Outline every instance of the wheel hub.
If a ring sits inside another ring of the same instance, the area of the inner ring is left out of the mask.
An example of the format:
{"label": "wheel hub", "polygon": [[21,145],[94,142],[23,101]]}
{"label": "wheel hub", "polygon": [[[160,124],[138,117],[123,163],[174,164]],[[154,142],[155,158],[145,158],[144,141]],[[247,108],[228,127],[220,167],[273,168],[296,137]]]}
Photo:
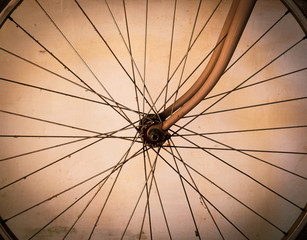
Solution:
{"label": "wheel hub", "polygon": [[140,136],[140,137],[145,145],[152,147],[157,147],[162,146],[165,142],[166,140],[170,139],[170,134],[166,131],[162,130],[162,124],[156,115],[150,114],[145,116],[144,116],[140,122],[139,130]]}

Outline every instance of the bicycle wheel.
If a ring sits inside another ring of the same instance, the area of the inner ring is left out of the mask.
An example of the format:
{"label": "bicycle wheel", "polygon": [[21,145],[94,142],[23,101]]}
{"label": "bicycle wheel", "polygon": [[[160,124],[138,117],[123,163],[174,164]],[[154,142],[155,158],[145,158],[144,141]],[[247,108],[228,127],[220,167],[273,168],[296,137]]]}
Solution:
{"label": "bicycle wheel", "polygon": [[15,9],[2,25],[0,33],[0,158],[1,164],[0,197],[1,233],[5,239],[263,239],[280,239],[293,233],[291,226],[306,215],[306,95],[306,47],[305,34],[284,5],[278,1],[258,1],[230,64],[214,89],[201,103],[169,130],[170,135],[162,146],[143,143],[141,122],[160,121],[159,114],[192,85],[204,68],[217,44],[218,36],[232,1],[153,1],[130,0],[95,1],[75,0],[64,1],[30,0],[15,3],[10,9]]}

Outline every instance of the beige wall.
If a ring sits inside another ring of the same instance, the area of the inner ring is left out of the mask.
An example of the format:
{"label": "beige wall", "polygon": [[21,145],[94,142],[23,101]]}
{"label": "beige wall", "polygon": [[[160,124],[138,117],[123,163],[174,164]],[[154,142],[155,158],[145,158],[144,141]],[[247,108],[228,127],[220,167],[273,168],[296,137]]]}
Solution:
{"label": "beige wall", "polygon": [[[109,93],[117,102],[137,111],[134,86],[72,0],[41,1],[41,3],[95,75],[97,80],[33,0],[25,0],[12,16],[18,22],[76,74],[97,92],[105,96]],[[103,140],[75,154],[73,152],[95,141],[91,139],[0,162],[0,185],[3,186],[56,160],[63,160],[19,182],[0,191],[0,202],[1,216],[5,219],[43,200],[116,164],[131,145],[130,141],[113,138]],[[201,150],[179,148],[181,157],[198,171],[285,231],[289,228],[300,212],[297,208],[217,159],[222,159],[302,207],[306,204],[306,181],[302,179],[235,151],[209,150],[215,157]],[[0,109],[37,118],[86,129],[92,133],[0,112],[0,135],[30,135],[95,136],[93,132],[104,133],[120,129],[129,123],[108,106],[96,103],[71,98],[7,82],[0,81]],[[189,129],[201,133],[306,125],[306,108],[305,99],[286,103],[206,115],[190,124]],[[128,161],[121,173],[92,239],[119,239],[144,184],[144,162],[142,154]],[[149,1],[146,67],[145,81],[153,99],[157,98],[167,79],[172,19],[174,1]],[[231,90],[301,38],[303,34],[291,16],[287,16],[262,40],[232,68],[225,74],[210,95]],[[195,230],[178,175],[158,157],[155,175],[173,239],[196,239]],[[298,73],[240,90],[231,94],[208,111],[216,111],[306,96],[306,70]],[[283,235],[212,184],[191,171],[199,191],[251,239],[278,239]],[[305,151],[306,128],[291,129],[212,135],[207,136],[234,148],[299,152]],[[0,77],[71,94],[101,102],[95,94],[0,50]],[[7,222],[20,239],[27,239],[106,175],[102,175]],[[0,31],[0,46],[84,86],[80,81],[11,22],[7,21]],[[130,57],[105,4],[97,0],[80,2],[127,71],[132,76]],[[270,26],[287,10],[277,1],[264,1],[258,1],[232,61],[236,59]],[[171,74],[186,52],[197,8],[197,0],[178,1],[171,67]],[[220,6],[212,19],[191,50],[183,76],[183,81],[214,46],[230,3],[226,0]],[[144,72],[144,56],[145,2],[138,0],[126,0],[133,57],[142,76]],[[0,137],[0,159],[6,158],[75,140],[68,138],[16,138]],[[306,66],[306,42],[303,42],[247,82],[246,85],[302,68]],[[114,173],[69,235],[69,239],[86,239],[116,177]],[[73,207],[46,228],[36,239],[61,239],[97,190],[96,188]],[[195,191],[185,184],[202,239],[221,239],[206,208]],[[255,152],[247,153],[305,177],[307,168],[305,155]],[[153,184],[150,200],[152,227],[154,239],[169,239],[156,188]],[[138,208],[126,234],[126,239],[138,239],[147,196],[143,194]],[[210,210],[227,239],[240,239],[243,237],[210,205]],[[110,7],[126,42],[125,20],[121,1],[109,1]],[[194,30],[197,34],[216,5],[216,1],[204,1],[200,9],[199,20]],[[212,148],[228,148],[208,139],[194,136],[188,138],[199,146]],[[190,87],[205,66],[206,60],[180,91],[179,95]],[[189,114],[200,113],[218,98],[205,100]],[[169,93],[173,93],[179,83],[181,66],[169,86]],[[118,136],[134,137],[137,132],[134,128],[114,134]],[[177,146],[194,146],[182,138],[171,138]],[[175,168],[173,156],[161,149],[161,155]],[[142,239],[150,239],[148,221],[146,217]],[[149,170],[148,155],[153,164],[156,154],[150,149],[145,161]],[[136,113],[125,111],[133,123],[139,119]],[[142,143],[135,143],[128,156],[142,148]],[[137,86],[143,91],[142,81],[135,69]],[[183,165],[179,164],[180,171],[185,178],[190,179]],[[158,109],[164,102],[164,93],[156,105]],[[141,111],[143,107],[143,98],[138,94]],[[182,119],[178,124],[182,125],[190,119]],[[146,104],[145,113],[150,109]],[[182,135],[189,132],[182,130]]]}

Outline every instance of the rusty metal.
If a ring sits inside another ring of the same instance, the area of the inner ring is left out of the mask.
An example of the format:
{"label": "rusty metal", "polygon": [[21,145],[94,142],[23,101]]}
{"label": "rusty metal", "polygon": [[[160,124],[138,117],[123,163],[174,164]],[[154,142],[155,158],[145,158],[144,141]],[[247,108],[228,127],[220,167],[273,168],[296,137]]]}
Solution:
{"label": "rusty metal", "polygon": [[151,114],[143,117],[140,122],[139,130],[140,137],[143,142],[146,146],[153,147],[157,147],[162,146],[169,138],[170,140],[170,135],[167,130],[162,130],[162,124],[157,116],[153,114]]}

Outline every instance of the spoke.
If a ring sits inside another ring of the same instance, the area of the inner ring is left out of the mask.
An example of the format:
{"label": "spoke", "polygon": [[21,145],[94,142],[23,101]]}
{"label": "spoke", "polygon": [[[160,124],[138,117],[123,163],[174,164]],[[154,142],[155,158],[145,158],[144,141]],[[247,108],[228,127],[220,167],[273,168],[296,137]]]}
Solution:
{"label": "spoke", "polygon": [[287,10],[276,22],[267,29],[268,30],[264,32],[253,44],[231,64],[224,72],[225,73],[237,63],[240,59],[256,45],[262,38],[278,24],[289,12],[289,10]]}
{"label": "spoke", "polygon": [[98,134],[102,134],[102,133],[86,129],[73,126],[60,123],[43,119],[39,118],[33,117],[30,116],[17,113],[3,110],[0,110],[0,112],[12,115],[26,118],[43,122],[50,124],[52,124],[65,127],[74,129],[84,131],[90,133]]}
{"label": "spoke", "polygon": [[175,95],[174,100],[172,105],[172,109],[170,115],[172,115],[174,111],[174,105],[177,99],[178,95],[178,94],[182,80],[186,65],[189,53],[189,50],[191,46],[192,40],[194,33],[196,25],[198,18],[201,5],[202,1],[203,0],[200,0],[198,6],[197,11],[194,22],[190,38],[187,51],[185,57],[183,64],[182,70],[180,76],[180,78],[178,84],[176,92],[175,90]]}
{"label": "spoke", "polygon": [[8,19],[10,20],[27,35],[41,47],[47,52],[57,61],[66,69],[71,73],[79,80],[88,88],[113,109],[126,120],[129,122],[130,120],[128,119],[124,116],[115,108],[114,108],[102,97],[92,88],[84,81],[74,72],[58,58],[43,45],[19,24],[11,17],[9,15]]}
{"label": "spoke", "polygon": [[[172,240],[172,238],[168,223],[166,215],[162,201],[162,200],[156,180],[154,173],[153,166],[150,159],[149,152],[150,151],[146,151],[147,156],[149,161],[150,167],[153,173],[153,176],[152,176],[155,186],[159,200],[159,201],[163,215],[165,223],[167,228],[168,234],[171,240]],[[158,156],[157,154],[154,162],[156,162],[158,157]]]}
{"label": "spoke", "polygon": [[[113,169],[113,170],[118,168],[125,164],[127,162],[121,162],[123,163],[118,162],[117,164],[98,173],[66,189],[44,200],[32,206],[9,217],[4,220],[5,222],[10,220],[30,210],[39,206],[44,203],[49,201],[71,190],[103,174]],[[141,150],[143,149],[140,149],[127,159],[125,160],[127,161],[141,154]]]}
{"label": "spoke", "polygon": [[[128,39],[128,46],[127,44],[120,29],[116,20],[110,8],[107,0],[105,0],[108,10],[112,17],[113,21],[114,22],[119,33],[130,55],[131,60],[132,76],[132,81],[134,85],[135,95],[137,107],[139,114],[139,119],[140,117],[140,108],[138,96],[136,81],[135,74],[134,64],[135,64],[135,68],[138,70],[137,66],[133,57],[132,52],[130,37],[129,31],[127,14],[126,9],[125,0],[123,0],[123,4],[125,19],[126,28]],[[140,73],[139,75],[141,76]]]}
{"label": "spoke", "polygon": [[58,218],[61,216],[73,206],[78,202],[84,197],[87,195],[94,189],[102,183],[103,183],[108,176],[113,173],[113,172],[106,177],[101,180],[92,187],[80,197],[76,200],[64,210],[60,213],[54,218],[46,224],[36,232],[28,238],[28,240],[32,239],[45,229],[48,226],[52,223]]}
{"label": "spoke", "polygon": [[180,136],[194,136],[198,135],[201,136],[212,135],[237,133],[255,132],[258,131],[276,130],[291,129],[299,128],[303,128],[307,127],[307,125],[302,125],[298,126],[294,126],[276,127],[269,128],[253,129],[236,130],[228,131],[220,131],[216,132],[198,133],[192,133],[192,130],[190,134],[180,134]]}
{"label": "spoke", "polygon": [[[103,212],[110,196],[114,188],[115,184],[117,181],[122,169],[122,165],[116,175],[115,179],[107,196],[106,200],[105,200],[103,205],[101,209],[94,225],[92,229],[88,239],[91,239],[94,232],[100,219]],[[105,182],[108,180],[107,178]]]}
{"label": "spoke", "polygon": [[[302,211],[304,211],[304,208],[301,207],[292,201],[283,196],[267,186],[256,179],[243,171],[235,167],[229,163],[212,153],[206,149],[203,148],[196,144],[190,140],[183,136],[180,137],[193,145],[197,148],[205,152],[213,157],[217,160],[232,168],[240,173],[244,175],[250,179],[274,194]],[[246,151],[247,150],[243,150],[239,149],[242,151]],[[230,149],[231,150],[233,151],[234,150]],[[229,151],[229,148],[227,148],[228,149]],[[267,152],[266,150],[265,152]]]}
{"label": "spoke", "polygon": [[148,21],[148,0],[146,0],[146,8],[145,13],[146,11],[145,21],[145,25],[144,42],[145,42],[144,47],[144,52],[143,69],[143,113],[145,113],[145,99],[146,79],[146,71],[147,49],[147,39]]}
{"label": "spoke", "polygon": [[[284,55],[300,43],[306,39],[306,36],[304,37],[295,43],[291,46],[276,57],[274,58],[253,74],[238,85],[230,91],[217,100],[199,114],[203,114],[218,103],[223,99],[229,95],[231,93],[236,90],[264,69],[271,65],[274,62],[282,56]],[[199,116],[196,116],[183,125],[182,127],[175,132],[176,133],[189,124],[195,120]]]}
{"label": "spoke", "polygon": [[[192,219],[194,224],[195,230],[195,234],[198,239],[201,239],[197,224],[195,219],[191,204],[187,193],[185,188],[184,183],[181,177],[182,176],[179,169],[174,153],[172,149],[173,148],[170,148],[171,152],[171,154],[173,158],[176,168],[176,172],[177,172],[180,179],[180,181],[182,188],[184,192],[185,198],[187,202]],[[171,145],[170,142],[171,141],[168,141],[169,145]]]}
{"label": "spoke", "polygon": [[[0,78],[0,81],[2,81],[16,84],[21,85],[23,86],[37,89],[53,93],[69,97],[82,100],[91,102],[103,105],[110,106],[113,108],[117,108],[123,110],[123,109],[129,111],[139,114],[139,112],[131,109],[123,105],[116,102],[113,102],[117,105],[112,105],[108,103],[104,102],[102,102],[86,98],[75,95],[50,89],[45,88],[38,86],[24,83],[8,79],[4,78]],[[110,100],[102,95],[99,95],[102,97],[108,100]],[[113,101],[112,99],[111,101]]]}
{"label": "spoke", "polygon": [[245,109],[257,107],[259,107],[276,104],[282,103],[295,101],[307,99],[307,97],[299,97],[301,98],[296,98],[283,100],[271,102],[264,103],[251,105],[247,106],[240,107],[228,109],[221,110],[209,112],[204,112],[200,114],[184,116],[183,118],[193,118],[197,117],[202,116],[219,113],[221,113],[233,111]]}
{"label": "spoke", "polygon": [[[102,83],[95,74],[89,66],[84,60],[78,52],[64,34],[53,20],[42,6],[39,2],[40,1],[36,0],[35,1],[43,12],[44,12],[47,17],[53,25],[65,40],[73,50],[76,54],[80,60],[81,60],[88,70],[96,80],[99,84],[113,101],[113,102],[117,103],[116,102],[112,96]],[[131,121],[129,118],[121,108],[119,108],[120,111],[123,115],[126,120],[131,123]],[[111,105],[108,106],[112,107]],[[116,109],[114,108],[113,108],[114,110]]]}
{"label": "spoke", "polygon": [[62,215],[68,210],[72,207],[84,197],[87,195],[98,186],[102,183],[106,181],[113,173],[119,169],[122,169],[124,163],[128,162],[126,160],[122,165],[118,166],[114,169],[113,169],[111,173],[96,184],[87,191],[71,204],[64,210],[54,218],[45,225],[38,231],[34,234],[27,240],[29,240],[36,236],[37,235],[53,222]]}
{"label": "spoke", "polygon": [[4,221],[6,222],[28,211],[39,206],[44,203],[49,201],[77,187],[99,176],[115,168],[117,166],[115,165],[89,178],[64,190],[44,200],[28,208],[13,215],[3,220]]}
{"label": "spoke", "polygon": [[[111,10],[107,1],[108,0],[105,0],[105,2],[115,24],[118,31],[127,50],[130,55],[131,62],[132,66],[132,72],[133,74],[132,78],[129,74],[128,76],[133,83],[134,85],[137,103],[138,105],[138,109],[140,108],[139,105],[137,91],[138,90],[137,87],[135,79],[135,75],[134,68],[136,69],[138,74],[140,78],[143,82],[145,85],[145,74],[143,78],[138,67],[133,57],[131,49],[131,45],[129,31],[128,26],[127,15],[126,10],[125,1],[123,0],[123,3],[125,14],[126,27],[127,31],[129,46],[128,45],[125,40],[121,31],[113,14]],[[157,112],[155,104],[154,104],[149,92],[146,86],[145,86],[142,94],[143,98],[145,98],[145,89],[148,94],[150,99],[153,104],[149,104],[147,100],[145,99],[143,100],[146,100],[150,107],[150,110],[153,110],[158,117],[159,117]],[[145,68],[144,67],[144,72],[145,72]],[[146,25],[147,27],[147,23],[146,21]]]}
{"label": "spoke", "polygon": [[[171,38],[170,45],[169,59],[168,66],[167,77],[166,82],[165,93],[165,97],[163,110],[167,109],[166,108],[167,97],[168,93],[168,89],[170,74],[171,63],[172,59],[173,43],[174,39],[175,21],[176,16],[177,0],[175,0],[174,3],[173,19],[172,24]],[[155,102],[160,98],[158,97]],[[163,91],[163,89],[161,93],[162,95]]]}
{"label": "spoke", "polygon": [[189,129],[185,128],[182,128],[185,130],[192,133],[209,140],[213,142],[217,143],[226,147],[227,147],[227,149],[239,152],[256,160],[264,163],[281,170],[293,175],[300,178],[307,180],[307,178],[305,177],[288,170],[284,168],[278,166],[269,162],[254,156],[243,151],[239,149],[235,148],[231,146],[216,140],[209,137],[198,134],[195,132]]}
{"label": "spoke", "polygon": [[[195,188],[199,191],[199,190],[191,174],[179,152],[179,151],[175,145],[172,139],[170,139],[171,142],[174,147],[176,152],[178,156],[179,157],[174,156],[173,151],[171,151],[171,152],[165,149],[163,149],[172,155],[173,155],[174,160],[176,158],[183,163],[183,165],[191,180]],[[206,202],[202,196],[200,196],[201,202],[204,205],[208,212],[214,224],[222,239],[225,240],[225,239],[212,214]]]}
{"label": "spoke", "polygon": [[[150,235],[150,239],[152,239],[152,227],[151,220],[150,203],[150,196],[149,198],[150,192],[148,187],[147,176],[146,159],[145,151],[148,152],[147,146],[146,148],[144,144],[143,145],[143,155],[144,173],[145,184],[146,194],[146,205],[147,207],[145,209],[144,217],[146,216],[146,210],[147,208],[149,224]],[[142,234],[143,230],[143,226],[144,220],[143,218],[143,221],[139,236],[139,239],[141,239]],[[152,175],[152,180],[154,176],[154,171]]]}
{"label": "spoke", "polygon": [[64,143],[55,145],[40,149],[24,153],[16,155],[13,156],[0,159],[0,163],[2,161],[5,161],[20,157],[33,154],[44,151],[55,148],[78,142],[83,141],[89,138],[83,138],[85,139],[80,139]]}
{"label": "spoke", "polygon": [[[293,154],[306,155],[307,153],[307,152],[299,152],[281,151],[267,150],[263,150],[245,149],[235,149],[235,151],[253,152],[270,153],[287,154]],[[178,148],[194,149],[209,150],[215,150],[230,151],[234,151],[234,149],[226,148],[213,147],[209,147],[191,146],[175,146]],[[181,137],[183,136],[179,135],[177,136]]]}
{"label": "spoke", "polygon": [[[128,221],[125,229],[122,235],[121,239],[123,239],[133,217],[138,205],[140,201],[144,191],[145,191],[146,185],[147,184],[149,179],[151,175],[152,174],[154,173],[157,162],[157,156],[156,158],[152,168],[151,169],[145,182],[140,194],[136,203],[132,212]],[[153,177],[151,180],[150,186],[149,188],[151,189]],[[160,149],[160,147],[158,151],[159,153]],[[145,210],[147,207],[146,205]],[[148,152],[148,149],[147,150]],[[145,213],[146,215],[146,212]]]}
{"label": "spoke", "polygon": [[[97,34],[107,47],[113,56],[125,73],[132,83],[133,83],[133,79],[122,64],[114,52],[101,34],[96,27],[84,10],[81,6],[77,0],[74,0],[77,5],[83,14],[89,22],[94,29]],[[145,97],[142,92],[139,88],[138,86],[134,85],[137,89],[142,95],[145,100],[150,107],[151,105],[147,99]],[[146,87],[146,92],[147,92],[150,99],[152,103],[154,102],[152,100],[150,94],[147,88]],[[153,109],[155,113],[156,114],[158,115],[156,110],[154,109]],[[153,107],[155,105],[151,106]]]}
{"label": "spoke", "polygon": [[57,163],[65,159],[69,158],[73,155],[95,144],[104,139],[102,138],[103,139],[99,139],[85,146],[74,151],[69,154],[65,155],[65,156],[58,159],[36,170],[32,172],[27,174],[24,176],[13,181],[8,184],[5,185],[0,188],[0,190],[2,190],[19,182],[22,180],[24,180],[33,175],[51,166],[52,166]]}
{"label": "spoke", "polygon": [[32,154],[47,150],[54,148],[55,148],[78,142],[83,141],[90,138],[104,138],[107,136],[108,137],[108,138],[114,136],[110,134],[115,134],[123,130],[131,129],[130,124],[118,130],[106,133],[105,134],[106,136],[104,136],[103,136],[104,134],[101,134],[93,136],[82,136],[82,139],[80,139],[64,143],[55,145],[40,149],[28,152],[13,156],[1,159],[0,160],[0,161],[4,161],[9,160],[15,158],[21,157],[23,156]]}
{"label": "spoke", "polygon": [[[34,117],[17,113],[3,110],[0,110],[1,113],[4,113],[16,116],[27,118],[33,120],[35,120],[59,126],[70,128],[86,132],[91,133],[102,135],[107,134],[109,133],[103,133],[90,130],[70,125],[60,123],[44,119]],[[127,126],[115,132],[125,129],[130,126],[134,126],[140,120],[138,120],[133,123],[131,123]],[[114,132],[113,130],[111,133]]]}
{"label": "spoke", "polygon": [[[297,73],[303,71],[307,70],[306,66],[305,68],[303,68],[293,71],[283,74],[270,78],[254,83],[248,84],[244,86],[238,87],[237,89],[233,90],[233,92],[250,87],[260,84],[261,84],[274,80],[282,78],[282,77]],[[207,100],[216,97],[221,96],[225,94],[230,93],[230,91],[226,91],[221,93],[209,96],[203,99],[203,100]]]}
{"label": "spoke", "polygon": [[135,91],[135,95],[136,99],[137,109],[139,113],[139,119],[141,119],[140,114],[140,106],[138,94],[136,86],[134,66],[134,62],[135,62],[132,54],[132,50],[130,36],[129,30],[128,19],[126,8],[125,0],[123,0],[123,5],[125,20],[126,29],[127,33],[128,41],[128,46],[129,44],[128,50],[131,56],[131,61],[132,75],[134,82],[135,86],[134,87]]}
{"label": "spoke", "polygon": [[[235,200],[243,206],[252,212],[265,221],[275,228],[281,232],[285,235],[286,235],[286,232],[282,230],[282,229],[278,227],[270,221],[265,218],[261,215],[252,209],[237,198],[224,189],[208,178],[202,174],[194,168],[192,167],[188,164],[182,161],[180,158],[176,157],[176,159],[177,159],[183,163],[186,167],[188,167],[202,177],[219,189]],[[173,153],[164,149],[166,151],[170,154],[173,155]],[[199,191],[195,186],[194,189],[197,190],[198,193]],[[179,173],[178,171],[177,173]]]}
{"label": "spoke", "polygon": [[[174,171],[178,174],[178,176],[186,182],[192,188],[203,198],[225,219],[228,222],[243,236],[247,239],[249,239],[240,229],[225,216],[216,206],[212,203],[198,190],[183,176],[171,165],[166,160],[161,154],[159,154],[160,158]],[[152,150],[156,152],[156,150],[154,149]]]}
{"label": "spoke", "polygon": [[11,182],[0,188],[0,190],[2,190],[12,185],[17,183],[22,180],[24,180],[30,176],[39,172],[42,170],[47,168],[67,158],[69,158],[73,155],[95,144],[106,138],[108,138],[108,136],[111,136],[115,134],[116,132],[116,131],[106,135],[105,138],[102,138],[95,141],[83,147],[78,149],[63,157],[38,169],[12,182]]}
{"label": "spoke", "polygon": [[[119,169],[119,170],[108,193],[108,194],[101,209],[94,225],[92,229],[88,239],[92,239],[91,238],[95,230],[103,212],[111,194],[117,181],[120,174],[122,170],[123,164]],[[134,138],[134,141],[133,141],[128,149],[124,155],[120,160],[118,163],[119,164],[124,158],[124,162],[127,162],[127,159],[128,155],[138,136],[138,134],[137,132]],[[87,207],[94,198],[88,203],[88,204],[84,210],[83,213]],[[108,177],[105,182],[106,183],[109,178],[110,177]],[[102,188],[100,187],[98,191]],[[143,152],[144,154],[144,150],[143,148]],[[71,230],[73,227],[72,225]],[[96,196],[98,193],[97,191],[97,193]],[[111,176],[110,174],[109,176]],[[75,226],[75,223],[74,224]]]}
{"label": "spoke", "polygon": [[[242,54],[226,69],[224,73],[225,73],[237,63],[240,59],[256,45],[262,38],[278,24],[289,12],[290,11],[286,11],[274,24],[269,27],[267,31],[266,31]],[[251,86],[277,78],[282,77],[296,72],[298,71],[293,71],[295,72],[292,72],[278,76],[274,78],[272,78],[262,81],[261,82],[248,85],[237,88],[235,91],[241,89]],[[208,99],[225,94],[226,92],[223,93],[207,97],[204,100]],[[305,69],[300,69],[302,70],[297,70],[300,71]]]}
{"label": "spoke", "polygon": [[91,177],[84,180],[62,191],[40,202],[28,208],[13,215],[12,216],[5,219],[3,220],[6,222],[28,211],[39,206],[44,203],[49,201],[79,186],[101,175],[117,167],[117,166],[121,166],[118,162],[117,164],[96,174]]}
{"label": "spoke", "polygon": [[103,183],[102,182],[100,186],[99,184],[99,187],[93,196],[83,209],[82,211],[74,222],[66,233],[64,237],[63,236],[63,240],[66,239],[66,238],[71,232],[73,228],[77,223],[85,212],[92,202],[96,197],[100,191],[111,175],[108,175],[108,178],[105,179]]}
{"label": "spoke", "polygon": [[[74,135],[69,135],[71,136],[65,135],[66,136],[62,135],[0,135],[0,139],[1,137],[6,138],[87,138],[85,139],[92,138],[105,138],[105,136],[90,136],[78,135],[80,136]],[[110,136],[107,138],[113,138],[126,140],[133,141],[134,138],[133,137],[119,136]]]}
{"label": "spoke", "polygon": [[33,62],[33,61],[27,59],[16,54],[1,47],[0,46],[0,50],[4,51],[5,52],[30,64],[47,72],[64,80],[77,86],[86,90],[87,91],[91,91],[92,93],[91,89],[88,88],[69,79],[61,75],[56,73],[53,71]]}
{"label": "spoke", "polygon": [[[18,55],[0,47],[0,50],[2,50],[22,60],[35,66],[60,78],[77,86],[84,89],[86,91],[92,92],[93,93],[97,95],[98,97],[103,98],[108,101],[114,102],[115,104],[121,106],[119,107],[125,110],[133,111],[136,113],[140,114],[139,110],[138,112],[127,107],[117,102],[115,102],[111,99],[99,93],[96,93],[94,92],[90,89],[67,78],[50,70],[39,65],[33,62]],[[12,82],[26,86],[38,88],[42,90],[44,90],[48,91],[51,89],[45,89],[38,86],[31,85],[3,78],[0,79],[4,81]],[[100,102],[92,100],[90,100],[101,104],[108,105],[110,105],[104,102]],[[112,105],[112,107],[114,107],[116,108],[117,106]],[[76,97],[81,99],[81,97],[77,96]],[[56,92],[58,91],[53,91],[52,89],[52,92]],[[66,94],[64,95],[70,95],[68,94],[64,93]]]}

